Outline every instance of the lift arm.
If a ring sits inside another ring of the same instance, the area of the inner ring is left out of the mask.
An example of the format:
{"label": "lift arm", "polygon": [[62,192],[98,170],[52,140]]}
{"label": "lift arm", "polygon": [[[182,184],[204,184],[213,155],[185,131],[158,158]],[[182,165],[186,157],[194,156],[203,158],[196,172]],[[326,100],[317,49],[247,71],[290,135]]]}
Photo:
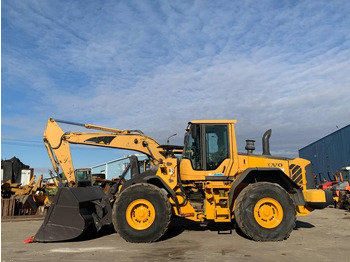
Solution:
{"label": "lift arm", "polygon": [[[99,126],[88,124],[82,124],[49,118],[43,137],[45,146],[54,169],[57,174],[59,170],[58,165],[60,166],[68,181],[72,185],[76,184],[76,180],[69,144],[78,144],[103,147],[131,150],[143,153],[149,157],[152,165],[156,165],[166,157],[162,153],[163,149],[159,147],[160,145],[157,141],[145,135],[140,130],[122,130]],[[99,130],[104,132],[64,132],[57,123],[57,122],[73,125],[81,126],[90,129]]]}

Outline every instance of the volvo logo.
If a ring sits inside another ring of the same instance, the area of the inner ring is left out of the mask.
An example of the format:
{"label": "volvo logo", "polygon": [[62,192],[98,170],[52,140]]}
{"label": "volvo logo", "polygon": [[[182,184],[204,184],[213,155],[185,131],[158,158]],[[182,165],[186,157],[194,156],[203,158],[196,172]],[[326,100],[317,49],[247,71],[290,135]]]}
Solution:
{"label": "volvo logo", "polygon": [[268,163],[268,167],[281,168],[283,167],[283,164],[281,163]]}

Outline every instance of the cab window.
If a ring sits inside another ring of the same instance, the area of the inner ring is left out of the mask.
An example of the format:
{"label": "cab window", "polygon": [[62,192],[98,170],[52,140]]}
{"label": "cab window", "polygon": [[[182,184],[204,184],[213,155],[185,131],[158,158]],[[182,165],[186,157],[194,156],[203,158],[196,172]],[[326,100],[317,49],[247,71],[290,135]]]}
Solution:
{"label": "cab window", "polygon": [[205,130],[205,137],[206,145],[205,149],[206,155],[206,170],[213,170],[217,169],[224,160],[229,157],[228,144],[227,125],[206,125]]}
{"label": "cab window", "polygon": [[192,167],[195,170],[203,170],[202,163],[201,143],[200,126],[201,125],[192,125],[190,130],[186,133],[185,142],[185,146],[183,154],[183,158],[189,159],[191,161]]}
{"label": "cab window", "polygon": [[228,142],[228,126],[223,124],[211,125],[212,124],[205,125],[201,125],[197,124],[191,126],[190,130],[186,133],[185,138],[185,146],[183,154],[183,158],[189,159],[191,162],[193,170],[213,170],[217,169],[224,160],[229,157]]}

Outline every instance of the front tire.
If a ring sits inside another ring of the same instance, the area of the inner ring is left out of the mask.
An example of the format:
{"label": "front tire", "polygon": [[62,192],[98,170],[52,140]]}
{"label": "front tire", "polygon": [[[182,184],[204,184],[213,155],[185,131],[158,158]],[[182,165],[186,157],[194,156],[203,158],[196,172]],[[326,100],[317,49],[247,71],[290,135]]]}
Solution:
{"label": "front tire", "polygon": [[171,206],[167,197],[163,190],[154,185],[142,183],[133,185],[125,189],[119,196],[113,206],[113,224],[115,229],[126,241],[136,243],[147,243],[159,240],[165,233],[169,227],[172,213],[171,212]]}
{"label": "front tire", "polygon": [[237,198],[234,212],[237,225],[246,236],[257,241],[279,241],[287,239],[295,226],[296,218],[296,210],[293,201],[287,192],[280,186],[276,184],[265,182],[260,182],[249,185],[241,191]]}

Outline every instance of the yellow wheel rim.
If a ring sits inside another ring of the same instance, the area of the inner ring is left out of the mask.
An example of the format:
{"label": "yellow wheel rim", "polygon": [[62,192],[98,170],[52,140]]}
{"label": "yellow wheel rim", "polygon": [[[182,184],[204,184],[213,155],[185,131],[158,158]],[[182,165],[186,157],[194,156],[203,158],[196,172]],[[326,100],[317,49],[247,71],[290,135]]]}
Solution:
{"label": "yellow wheel rim", "polygon": [[283,209],[279,202],[274,199],[270,198],[263,198],[257,202],[254,208],[254,217],[258,224],[263,227],[265,228],[269,228],[269,229],[277,227],[282,221],[283,217]]}
{"label": "yellow wheel rim", "polygon": [[148,200],[142,199],[138,199],[129,204],[129,205],[126,211],[126,218],[129,225],[133,228],[137,230],[144,230],[150,227],[153,223],[155,219],[155,211],[154,207]]}

